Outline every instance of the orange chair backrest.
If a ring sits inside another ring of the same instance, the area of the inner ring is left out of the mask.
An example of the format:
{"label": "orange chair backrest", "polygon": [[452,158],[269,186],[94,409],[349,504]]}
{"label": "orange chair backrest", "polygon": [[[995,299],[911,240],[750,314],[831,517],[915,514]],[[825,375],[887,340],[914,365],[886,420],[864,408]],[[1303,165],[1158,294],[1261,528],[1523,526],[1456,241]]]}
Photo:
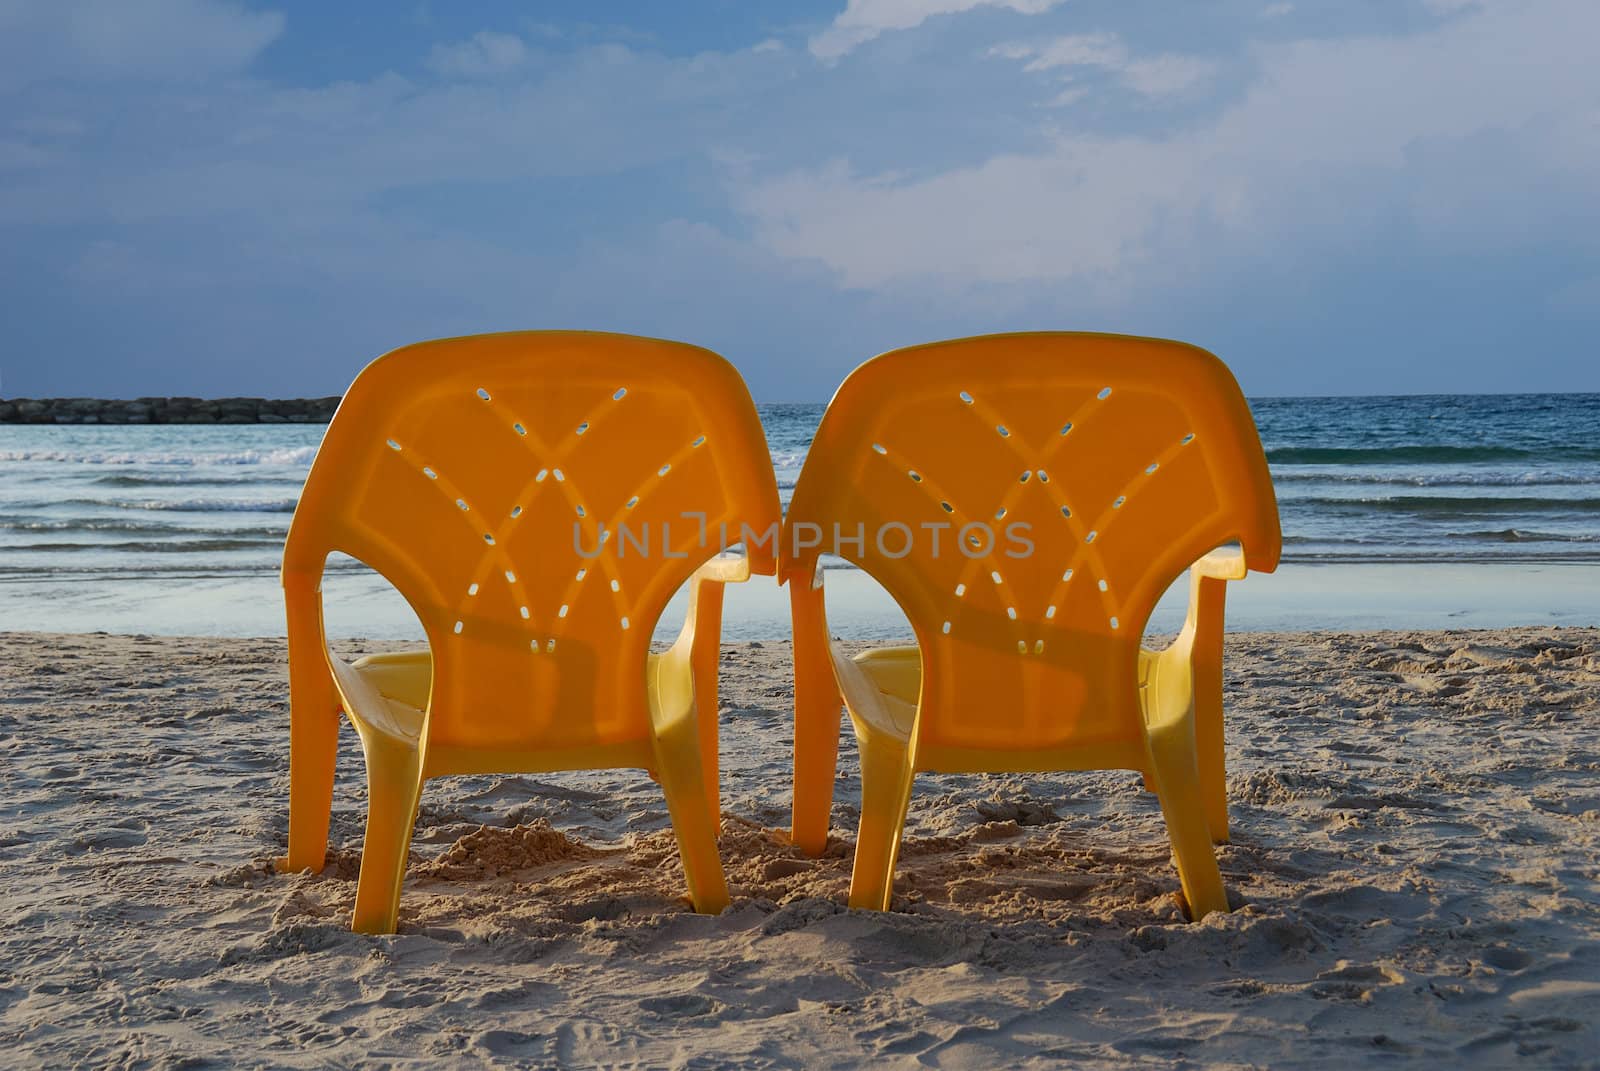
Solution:
{"label": "orange chair backrest", "polygon": [[[649,733],[644,670],[652,632],[668,601],[698,565],[718,551],[720,526],[760,528],[777,523],[779,502],[763,432],[744,382],[732,366],[708,350],[668,341],[590,332],[522,332],[430,341],[393,351],[370,364],[353,383],[326,432],[290,528],[283,571],[320,577],[329,551],[349,553],[387,578],[408,601],[427,632],[434,672],[427,731],[430,741],[464,747],[578,747],[636,741]],[[772,574],[775,547],[752,547],[752,570]]]}
{"label": "orange chair backrest", "polygon": [[1137,665],[1141,631],[1164,589],[1190,564],[1219,545],[1240,541],[1252,569],[1275,569],[1281,543],[1276,504],[1264,455],[1247,405],[1228,368],[1205,350],[1170,341],[1075,332],[984,336],[901,349],[863,363],[839,388],[816,435],[791,502],[782,542],[783,575],[792,582],[808,582],[818,551],[834,551],[873,575],[899,603],[916,631],[923,663],[919,740],[946,747],[1016,749],[1138,738]]}

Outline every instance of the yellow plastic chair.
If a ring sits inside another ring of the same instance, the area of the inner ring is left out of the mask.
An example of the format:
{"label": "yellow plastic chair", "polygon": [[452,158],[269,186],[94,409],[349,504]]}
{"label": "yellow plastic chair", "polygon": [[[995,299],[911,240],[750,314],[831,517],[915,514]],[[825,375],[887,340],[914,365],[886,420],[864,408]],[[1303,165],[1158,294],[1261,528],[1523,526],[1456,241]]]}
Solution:
{"label": "yellow plastic chair", "polygon": [[[812,855],[824,848],[835,774],[841,694],[860,742],[862,797],[850,906],[886,910],[915,772],[1138,770],[1159,798],[1192,917],[1228,908],[1212,845],[1228,838],[1221,705],[1223,581],[1276,568],[1281,540],[1273,487],[1248,407],[1227,367],[1206,351],[1176,342],[1097,334],[1039,333],[968,338],[893,351],[863,364],[838,388],[808,454],[784,524],[780,581],[791,585],[796,691],[794,842]],[[834,552],[876,577],[908,617],[918,644],[846,656],[828,638],[819,555]],[[1187,568],[1192,575],[1187,622],[1175,643],[1158,653],[1140,646],[1145,622],[1165,588]]]}
{"label": "yellow plastic chair", "polygon": [[[649,770],[663,788],[695,910],[716,913],[729,901],[718,853],[717,670],[723,583],[776,572],[774,541],[753,542],[742,560],[717,554],[721,545],[778,523],[778,498],[763,431],[744,383],[732,366],[710,351],[674,342],[588,332],[525,332],[430,341],[396,350],[372,362],[353,383],[327,431],[289,529],[282,571],[288,615],[291,735],[289,848],[281,870],[321,870],[325,859],[340,711],[351,717],[366,759],[370,801],[352,928],[365,933],[392,933],[422,782],[443,775],[637,767]],[[387,578],[409,603],[426,631],[430,652],[371,656],[348,665],[329,651],[322,624],[321,576],[331,551],[353,555]],[[669,650],[651,654],[651,635],[670,598],[688,580],[690,603],[682,632]]]}

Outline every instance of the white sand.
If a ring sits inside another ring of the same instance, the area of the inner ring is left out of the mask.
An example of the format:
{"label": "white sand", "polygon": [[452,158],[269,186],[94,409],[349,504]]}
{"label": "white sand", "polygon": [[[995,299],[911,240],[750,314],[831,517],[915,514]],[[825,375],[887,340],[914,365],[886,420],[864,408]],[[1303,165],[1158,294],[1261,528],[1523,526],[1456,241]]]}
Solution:
{"label": "white sand", "polygon": [[1378,1062],[1441,1065],[1600,1067],[1600,631],[1526,629],[1495,632],[1247,635],[1230,638],[1228,689],[1234,842],[1219,853],[1236,912],[1183,923],[1158,810],[1131,773],[921,778],[891,914],[843,910],[858,785],[849,748],[842,759],[833,849],[811,862],[781,843],[788,798],[790,688],[785,644],[730,646],[724,660],[725,857],[735,902],[720,918],[689,914],[660,796],[642,773],[462,778],[429,783],[396,937],[368,938],[347,932],[365,802],[358,751],[348,731],[333,822],[334,852],[323,875],[273,876],[266,862],[285,847],[287,706],[281,642],[0,633],[0,1063],[141,1067],[385,1065],[857,1066],[1168,1065],[1291,1067]]}

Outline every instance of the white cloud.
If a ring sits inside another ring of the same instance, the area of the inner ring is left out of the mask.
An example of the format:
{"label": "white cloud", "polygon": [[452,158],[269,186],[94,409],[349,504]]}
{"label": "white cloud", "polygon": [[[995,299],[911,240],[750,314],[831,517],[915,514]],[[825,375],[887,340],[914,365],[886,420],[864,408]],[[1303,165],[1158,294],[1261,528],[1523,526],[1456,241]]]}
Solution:
{"label": "white cloud", "polygon": [[189,80],[243,69],[284,32],[284,15],[274,11],[252,11],[231,0],[55,0],[30,4],[16,0],[0,4],[0,89],[48,79],[118,79]]}
{"label": "white cloud", "polygon": [[[890,288],[912,280],[946,280],[960,284],[1012,283],[1090,275],[1125,267],[1144,228],[1144,205],[1149,199],[1170,200],[1182,185],[1177,175],[1165,180],[1159,168],[1118,167],[1116,175],[1099,166],[1087,147],[1044,158],[1011,155],[921,181],[899,183],[856,174],[843,162],[764,183],[743,193],[742,206],[756,221],[761,239],[779,254],[793,259],[821,261],[835,270],[844,286],[867,289]],[[1136,149],[1154,163],[1152,152]]]}
{"label": "white cloud", "polygon": [[1058,93],[1047,102],[1047,107],[1060,108],[1065,108],[1075,104],[1089,96],[1089,90],[1082,86],[1068,86]]}
{"label": "white cloud", "polygon": [[527,58],[527,49],[522,39],[515,35],[482,30],[467,41],[451,44],[435,45],[424,63],[433,72],[446,77],[469,79],[501,75],[520,66]]}
{"label": "white cloud", "polygon": [[[612,44],[558,52],[494,79],[409,79],[391,72],[369,79],[290,89],[243,79],[208,85],[140,87],[137,108],[110,102],[101,92],[63,97],[67,116],[89,122],[90,135],[56,144],[35,133],[14,137],[0,119],[0,139],[71,152],[58,168],[18,168],[0,188],[0,225],[90,223],[117,225],[227,219],[232,227],[279,226],[287,215],[324,222],[391,191],[423,188],[435,183],[491,184],[627,172],[719,148],[742,150],[741,138],[768,137],[769,113],[749,103],[767,87],[789,85],[791,65],[814,70],[814,64],[783,52],[708,53],[681,60]],[[732,101],[748,108],[766,130],[729,130],[722,111]],[[530,218],[544,210],[530,201]]]}
{"label": "white cloud", "polygon": [[983,7],[997,7],[1028,15],[1042,14],[1065,0],[848,0],[846,9],[824,30],[810,39],[809,48],[813,55],[825,61],[835,60],[886,32],[911,29],[936,16],[959,14]]}
{"label": "white cloud", "polygon": [[[1592,179],[1600,170],[1600,76],[1586,44],[1600,36],[1600,10],[1587,0],[1550,0],[1532,18],[1525,2],[1486,8],[1414,37],[1322,40],[1259,47],[1259,79],[1248,94],[1217,116],[1162,135],[1064,133],[1037,154],[1000,154],[980,164],[911,177],[862,174],[843,161],[745,183],[736,191],[761,240],[782,256],[824,263],[848,287],[881,290],[934,285],[970,289],[991,285],[1079,286],[1117,294],[1206,270],[1214,257],[1270,259],[1284,251],[1393,240],[1396,222],[1431,241],[1464,248],[1523,248],[1543,240],[1600,247],[1600,230],[1571,227],[1571,220],[1600,218],[1600,198]],[[1105,37],[1081,37],[997,53],[1052,68],[1092,62],[1111,67],[1120,47]],[[1117,69],[1149,91],[1166,91],[1193,78],[1193,71],[1136,68],[1130,60]]]}
{"label": "white cloud", "polygon": [[1189,89],[1211,78],[1216,70],[1215,64],[1197,57],[1171,54],[1164,54],[1158,56],[1133,60],[1124,65],[1119,72],[1119,81],[1129,89],[1146,97],[1169,96]]}
{"label": "white cloud", "polygon": [[1018,42],[992,50],[992,54],[1019,60],[1026,59],[1025,71],[1034,72],[1074,66],[1093,66],[1113,68],[1126,63],[1127,53],[1115,34],[1100,33],[1057,37],[1040,45]]}
{"label": "white cloud", "polygon": [[1267,4],[1261,11],[1262,18],[1277,18],[1289,15],[1294,9],[1293,3],[1280,1]]}
{"label": "white cloud", "polygon": [[[1146,97],[1163,97],[1182,92],[1210,78],[1215,72],[1215,64],[1197,57],[1171,54],[1135,58],[1115,34],[1098,33],[1056,37],[1042,43],[1015,42],[990,48],[988,55],[1025,62],[1023,70],[1032,73],[1060,70],[1069,72],[1078,68],[1098,69],[1110,73],[1123,88]],[[1057,96],[1054,103],[1074,101],[1083,94],[1070,90]]]}
{"label": "white cloud", "polygon": [[[1381,288],[1416,326],[1454,319],[1448,308],[1415,306],[1404,290],[1414,273],[1445,294],[1463,278],[1529,277],[1541,303],[1568,281],[1600,273],[1600,80],[1584,48],[1600,32],[1594,0],[1514,0],[1460,11],[1434,30],[1404,37],[1252,43],[1183,35],[1234,66],[1219,93],[1172,112],[1139,106],[1206,75],[1186,57],[1139,53],[1130,34],[1053,37],[991,49],[1005,64],[974,60],[994,40],[864,64],[821,65],[801,47],[679,54],[598,44],[586,30],[551,48],[519,23],[524,57],[474,38],[441,60],[454,74],[305,83],[229,77],[107,85],[79,50],[55,83],[8,97],[12,118],[0,124],[0,270],[17,307],[65,353],[106,351],[90,322],[141,321],[113,350],[154,354],[149,368],[210,367],[217,337],[229,337],[238,367],[279,368],[275,357],[314,335],[321,349],[296,367],[309,376],[410,338],[536,324],[607,326],[696,339],[751,361],[766,397],[818,397],[857,357],[923,336],[1070,323],[1204,338],[1217,325],[1281,340],[1306,327],[1289,291],[1309,293],[1322,355],[1345,344],[1319,320]],[[0,0],[0,50],[62,57],[63,18],[24,46],[8,39],[9,20],[47,9]],[[1593,317],[1592,284],[1551,297],[1547,319]],[[1034,106],[1110,90],[1127,106],[1060,115]],[[1259,365],[1293,388],[1292,359],[1263,341]],[[1037,26],[1048,20],[971,17],[949,28]],[[1464,301],[1463,318],[1505,319],[1494,297]],[[414,41],[419,64],[434,40]]]}

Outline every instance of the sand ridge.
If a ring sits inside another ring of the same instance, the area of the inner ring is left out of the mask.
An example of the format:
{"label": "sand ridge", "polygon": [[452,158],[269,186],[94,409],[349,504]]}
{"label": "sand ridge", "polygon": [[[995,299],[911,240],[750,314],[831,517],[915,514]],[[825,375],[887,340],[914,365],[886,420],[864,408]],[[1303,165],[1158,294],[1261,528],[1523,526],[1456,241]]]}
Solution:
{"label": "sand ridge", "polygon": [[[137,1067],[395,1065],[757,1067],[1207,1064],[1307,1068],[1377,1058],[1424,1064],[1600,1067],[1600,629],[1517,629],[1492,632],[1232,635],[1226,677],[1234,842],[1218,851],[1235,912],[1185,924],[1158,810],[1133,773],[920,777],[891,913],[844,910],[859,783],[846,739],[829,851],[812,861],[786,843],[790,725],[787,645],[734,644],[723,651],[724,855],[734,904],[718,918],[690,914],[660,793],[642,772],[443,779],[425,788],[397,935],[372,939],[348,933],[365,802],[358,748],[345,732],[328,865],[321,874],[274,875],[268,862],[285,847],[287,705],[281,641],[0,634],[0,1062]],[[347,655],[390,645],[339,644]]]}

